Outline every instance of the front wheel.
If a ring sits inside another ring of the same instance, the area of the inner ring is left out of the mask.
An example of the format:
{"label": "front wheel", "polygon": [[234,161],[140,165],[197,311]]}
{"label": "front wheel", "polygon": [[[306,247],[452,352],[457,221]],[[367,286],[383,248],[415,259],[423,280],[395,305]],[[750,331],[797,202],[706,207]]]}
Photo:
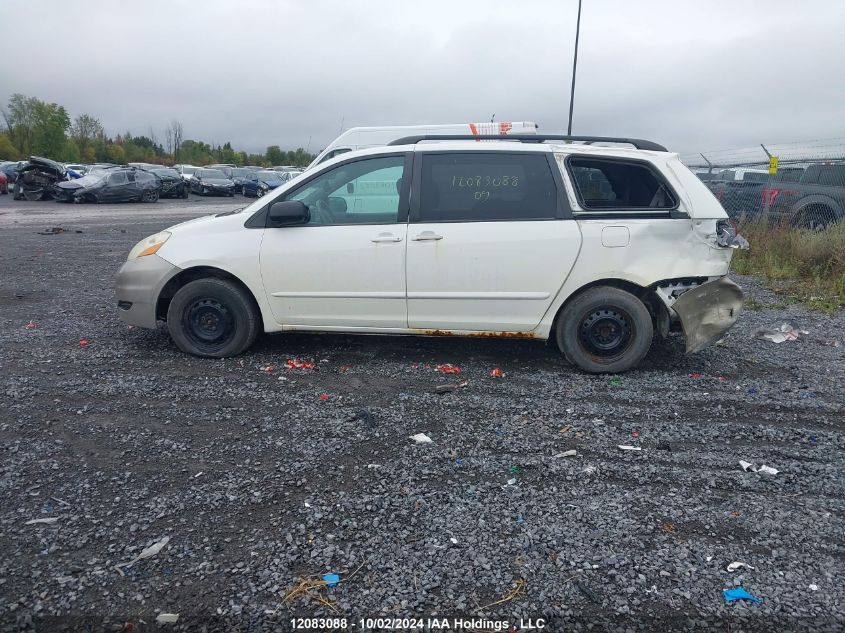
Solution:
{"label": "front wheel", "polygon": [[215,278],[207,278],[190,282],[177,291],[170,303],[167,314],[167,326],[174,343],[184,352],[200,357],[221,358],[240,354],[253,343],[258,333],[259,317],[251,297],[231,281]]}
{"label": "front wheel", "polygon": [[647,353],[651,345],[654,329],[650,314],[641,300],[627,291],[607,286],[599,286],[589,289],[575,297],[566,307],[561,314],[556,327],[556,338],[559,347],[567,359],[581,369],[590,373],[614,373],[626,371],[638,365]]}

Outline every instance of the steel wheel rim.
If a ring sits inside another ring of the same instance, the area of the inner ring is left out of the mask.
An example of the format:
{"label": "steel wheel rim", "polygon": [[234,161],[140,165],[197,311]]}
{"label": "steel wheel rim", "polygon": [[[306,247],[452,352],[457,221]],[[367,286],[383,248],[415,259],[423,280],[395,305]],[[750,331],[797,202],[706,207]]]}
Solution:
{"label": "steel wheel rim", "polygon": [[634,339],[635,330],[633,320],[627,312],[616,306],[600,306],[584,314],[579,323],[578,334],[579,343],[585,352],[598,360],[607,362],[616,359],[629,349]]}
{"label": "steel wheel rim", "polygon": [[235,323],[233,315],[225,305],[216,299],[202,298],[194,301],[184,310],[182,321],[183,329],[188,336],[197,346],[207,349],[213,349],[221,347],[231,341],[235,333]]}

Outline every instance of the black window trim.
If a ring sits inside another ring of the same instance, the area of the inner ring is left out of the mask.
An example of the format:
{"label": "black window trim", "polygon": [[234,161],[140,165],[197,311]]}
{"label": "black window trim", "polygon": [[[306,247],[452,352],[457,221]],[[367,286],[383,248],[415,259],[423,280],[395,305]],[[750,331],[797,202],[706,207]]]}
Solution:
{"label": "black window trim", "polygon": [[[360,156],[341,161],[326,169],[315,168],[313,173],[299,183],[296,188],[290,190],[282,196],[282,199],[306,186],[315,179],[332,170],[345,165],[368,160],[393,157],[403,157],[403,181],[400,195],[398,212],[396,224],[407,224],[409,213],[409,201],[411,180],[408,176],[412,171],[414,152],[399,151],[389,153]],[[270,205],[278,200],[270,201],[257,211],[244,223],[244,227],[261,229],[268,228],[286,228],[268,226],[267,215]],[[384,225],[384,222],[362,223],[346,224],[294,225],[300,227],[308,227],[315,228],[345,226],[355,226]]]}
{"label": "black window trim", "polygon": [[[680,209],[680,196],[654,164],[647,160],[623,157],[575,153],[569,153],[564,160],[569,181],[581,210],[573,210],[573,215],[579,219],[588,218],[604,219],[613,218],[633,218],[654,219],[669,218],[673,219],[688,218],[688,214]],[[596,160],[628,164],[635,164],[644,167],[650,171],[657,181],[665,187],[673,197],[675,201],[675,206],[656,209],[651,207],[604,207],[591,209],[585,205],[572,170],[571,160]]]}
{"label": "black window trim", "polygon": [[[413,186],[410,199],[410,224],[472,223],[527,222],[542,222],[575,219],[568,198],[560,171],[552,151],[537,151],[469,150],[465,149],[455,150],[430,150],[421,148],[414,152],[413,177]],[[421,197],[420,184],[422,180],[422,160],[423,156],[446,155],[450,154],[473,155],[530,155],[535,156],[539,154],[545,156],[556,188],[556,206],[554,218],[522,218],[500,219],[465,219],[426,221],[421,221]]]}

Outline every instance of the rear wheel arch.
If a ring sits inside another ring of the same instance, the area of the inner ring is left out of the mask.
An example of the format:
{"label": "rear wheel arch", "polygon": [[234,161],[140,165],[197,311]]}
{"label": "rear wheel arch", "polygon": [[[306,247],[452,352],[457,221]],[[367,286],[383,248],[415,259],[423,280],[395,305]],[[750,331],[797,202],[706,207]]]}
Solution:
{"label": "rear wheel arch", "polygon": [[579,288],[568,296],[558,309],[553,320],[550,340],[555,340],[554,334],[562,314],[568,305],[584,292],[594,287],[603,286],[613,287],[630,293],[642,301],[651,315],[653,323],[656,324],[661,312],[666,310],[665,306],[652,287],[644,287],[629,281],[618,278],[606,278],[593,281]]}
{"label": "rear wheel arch", "polygon": [[256,314],[263,318],[261,307],[252,290],[236,276],[219,268],[205,266],[186,268],[170,279],[163,287],[158,296],[156,306],[156,319],[165,320],[171,300],[178,290],[193,281],[208,278],[216,278],[230,281],[240,288],[251,300]]}

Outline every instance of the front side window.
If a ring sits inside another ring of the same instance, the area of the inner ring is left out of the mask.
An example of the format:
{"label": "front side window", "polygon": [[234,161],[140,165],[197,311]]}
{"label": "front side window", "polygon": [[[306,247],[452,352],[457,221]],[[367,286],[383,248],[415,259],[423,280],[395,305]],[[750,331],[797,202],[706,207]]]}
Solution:
{"label": "front side window", "polygon": [[583,158],[572,156],[566,161],[580,206],[587,211],[600,211],[634,209],[671,209],[677,207],[677,201],[673,192],[655,173],[653,169],[642,163],[587,157]]}
{"label": "front side window", "polygon": [[109,185],[121,185],[127,183],[127,177],[126,172],[115,172],[110,175],[108,181]]}
{"label": "front side window", "polygon": [[338,166],[318,176],[289,194],[283,199],[302,201],[309,209],[311,217],[309,225],[392,223],[398,222],[400,191],[403,180],[404,156],[392,156],[357,161]]}
{"label": "front side window", "polygon": [[555,219],[557,211],[557,188],[545,153],[475,153],[422,154],[419,222],[454,222]]}

